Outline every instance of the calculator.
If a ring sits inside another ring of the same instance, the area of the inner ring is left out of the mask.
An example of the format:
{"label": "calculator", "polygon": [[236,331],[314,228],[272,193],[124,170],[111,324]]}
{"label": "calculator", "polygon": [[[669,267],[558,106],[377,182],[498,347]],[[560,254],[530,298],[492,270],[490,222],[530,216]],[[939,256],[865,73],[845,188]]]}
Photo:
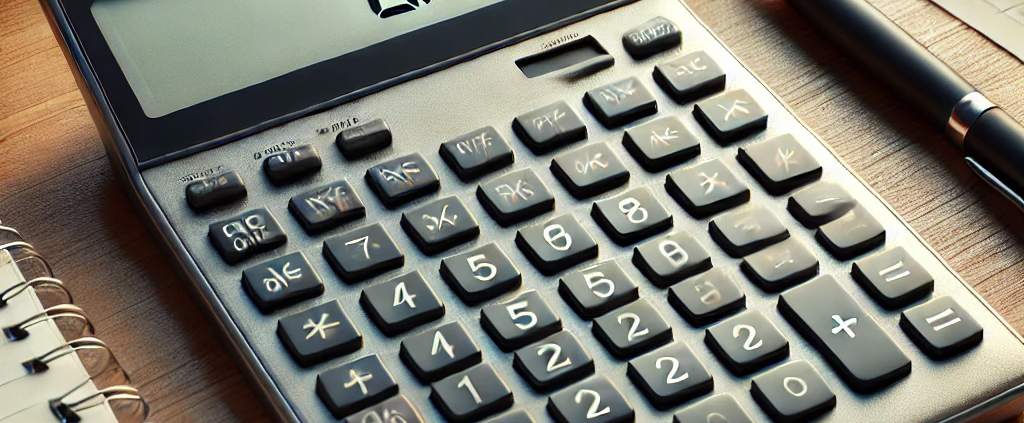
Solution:
{"label": "calculator", "polygon": [[152,228],[258,391],[266,410],[282,422],[411,423],[427,422],[558,423],[934,422],[995,421],[1020,415],[1024,405],[1024,341],[935,252],[786,107],[679,0],[311,0],[298,3],[263,0],[49,0],[45,3],[106,144],[109,158]]}

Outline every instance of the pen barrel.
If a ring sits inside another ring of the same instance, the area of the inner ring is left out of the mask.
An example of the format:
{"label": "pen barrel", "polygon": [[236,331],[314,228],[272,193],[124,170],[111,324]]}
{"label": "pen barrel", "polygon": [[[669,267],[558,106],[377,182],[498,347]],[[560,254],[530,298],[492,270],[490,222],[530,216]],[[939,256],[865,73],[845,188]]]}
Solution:
{"label": "pen barrel", "polygon": [[822,32],[849,55],[866,65],[874,75],[886,82],[890,88],[924,114],[930,123],[938,129],[945,130],[953,109],[964,96],[974,91],[973,87],[874,7],[863,0],[786,0],[804,15]]}
{"label": "pen barrel", "polygon": [[1024,165],[1024,127],[1001,109],[994,108],[987,111],[978,118],[967,132],[964,142],[965,156],[975,161],[1009,188],[1013,193],[1024,193],[1024,174],[1021,170]]}

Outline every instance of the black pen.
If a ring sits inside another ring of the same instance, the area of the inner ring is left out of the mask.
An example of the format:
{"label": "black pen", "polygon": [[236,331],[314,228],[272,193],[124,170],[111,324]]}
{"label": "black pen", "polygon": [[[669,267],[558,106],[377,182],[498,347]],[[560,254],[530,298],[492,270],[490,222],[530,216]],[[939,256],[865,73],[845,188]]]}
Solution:
{"label": "black pen", "polygon": [[979,175],[1024,211],[1024,128],[1004,111],[987,99],[972,86],[910,36],[864,0],[786,0],[796,9],[804,15],[846,53],[862,63],[872,72],[923,114],[932,125],[945,132],[949,139],[963,150],[966,162]]}

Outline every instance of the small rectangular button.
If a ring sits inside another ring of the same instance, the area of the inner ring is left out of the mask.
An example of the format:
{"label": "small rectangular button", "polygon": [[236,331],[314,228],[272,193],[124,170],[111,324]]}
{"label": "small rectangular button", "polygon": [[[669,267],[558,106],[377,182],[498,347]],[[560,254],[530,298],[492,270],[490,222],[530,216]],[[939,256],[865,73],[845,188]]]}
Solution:
{"label": "small rectangular button", "polygon": [[480,320],[484,329],[503,351],[511,351],[522,347],[561,330],[562,324],[560,317],[554,312],[537,291],[529,291],[507,302],[485,306],[481,309]]}
{"label": "small rectangular button", "polygon": [[836,396],[818,372],[805,360],[797,360],[782,365],[754,378],[751,387],[751,394],[755,400],[774,422],[783,423],[799,423],[808,422],[836,407]]}
{"label": "small rectangular button", "polygon": [[724,90],[726,86],[726,73],[705,51],[699,51],[656,65],[654,76],[655,80],[668,95],[681,105]]}
{"label": "small rectangular button", "polygon": [[576,150],[560,154],[553,159],[550,167],[553,173],[575,198],[580,199],[591,197],[621,186],[629,180],[630,176],[627,168],[607,143],[591,143]]}
{"label": "small rectangular button", "polygon": [[856,206],[857,202],[840,184],[833,182],[819,182],[806,189],[796,192],[789,198],[787,208],[796,219],[807,228],[815,228],[832,221],[844,215]]}
{"label": "small rectangular button", "polygon": [[186,198],[189,205],[194,211],[201,211],[209,208],[234,202],[244,198],[247,194],[246,186],[237,172],[227,172],[212,176],[190,183],[186,188]]}
{"label": "small rectangular button", "polygon": [[584,104],[597,119],[607,128],[612,128],[621,126],[647,116],[657,113],[657,104],[655,98],[637,77],[632,77],[597,88],[587,92],[584,98]]}
{"label": "small rectangular button", "polygon": [[688,233],[680,231],[657,237],[635,248],[633,253],[632,262],[651,283],[660,288],[665,288],[684,279],[712,268],[712,262],[711,257],[701,244]]}
{"label": "small rectangular button", "polygon": [[724,145],[766,129],[768,117],[766,112],[747,91],[739,88],[699,102],[695,105],[693,113],[698,122],[708,131],[717,142]]}
{"label": "small rectangular button", "polygon": [[514,162],[514,154],[510,146],[500,134],[492,127],[489,126],[461,136],[453,140],[443,143],[440,148],[440,154],[445,161],[456,173],[462,181],[470,181],[482,175],[496,171],[510,165]]}
{"label": "small rectangular button", "polygon": [[749,310],[725,320],[705,330],[705,342],[722,363],[736,376],[745,376],[784,359],[789,355],[789,342],[772,322],[762,312],[755,310]]}
{"label": "small rectangular button", "polygon": [[293,197],[289,200],[289,210],[309,234],[317,234],[365,216],[365,207],[359,195],[346,179]]}
{"label": "small rectangular button", "polygon": [[476,238],[480,232],[479,224],[473,215],[456,196],[451,196],[432,201],[402,214],[401,225],[403,229],[412,239],[424,254],[433,255]]}
{"label": "small rectangular button", "polygon": [[934,279],[920,264],[901,247],[897,247],[855,262],[852,269],[852,276],[864,289],[867,293],[881,305],[887,309],[892,310],[903,307],[926,296],[934,289]]}
{"label": "small rectangular button", "polygon": [[387,422],[387,416],[400,416],[400,423],[424,423],[425,421],[418,411],[404,395],[397,395],[381,403],[366,409],[344,419],[341,423],[357,423],[380,422]]}
{"label": "small rectangular button", "polygon": [[786,240],[744,258],[741,264],[741,270],[749,279],[766,292],[779,292],[797,284],[808,280],[817,274],[819,269],[819,261],[803,243],[791,238]]}
{"label": "small rectangular button", "polygon": [[743,309],[745,305],[745,295],[738,285],[720,268],[716,268],[707,272],[690,278],[671,287],[669,293],[669,302],[683,317],[687,322],[696,327],[707,325]]}
{"label": "small rectangular button", "polygon": [[622,246],[630,245],[670,229],[673,224],[673,216],[661,203],[647,187],[633,189],[615,197],[595,202],[591,210],[591,215],[598,224],[613,241]]}
{"label": "small rectangular button", "polygon": [[762,186],[769,193],[773,195],[782,195],[790,191],[819,179],[822,174],[822,168],[817,161],[792,134],[786,134],[760,142],[739,148],[737,159]]}
{"label": "small rectangular button", "polygon": [[546,185],[533,170],[527,168],[507,173],[478,185],[476,196],[489,214],[503,227],[528,219],[553,210],[555,206],[555,201],[554,197]]}
{"label": "small rectangular button", "polygon": [[747,207],[716,218],[709,223],[709,233],[716,243],[732,257],[737,258],[746,256],[790,237],[789,231],[773,213],[761,205],[752,205]]}
{"label": "small rectangular button", "polygon": [[672,341],[673,337],[671,328],[662,315],[646,299],[640,299],[593,320],[592,330],[595,335],[614,357],[621,358],[629,358],[646,352]]}
{"label": "small rectangular button", "polygon": [[561,278],[559,284],[559,293],[568,304],[584,319],[592,319],[634,301],[639,298],[639,290],[637,286],[615,261],[606,261],[576,272],[570,273]]}
{"label": "small rectangular button", "polygon": [[629,362],[627,369],[627,376],[660,411],[679,405],[688,400],[705,394],[713,390],[714,384],[712,376],[705,366],[685,343],[677,342],[658,349]]}
{"label": "small rectangular button", "polygon": [[567,385],[594,373],[595,369],[594,361],[574,335],[567,331],[561,331],[515,352],[513,363],[514,369],[519,373],[535,388],[539,390],[548,391]]}
{"label": "small rectangular button", "polygon": [[442,318],[445,313],[445,307],[419,271],[415,271],[388,281],[371,286],[363,290],[360,299],[360,303],[371,319],[386,336],[393,336],[429,322]]}
{"label": "small rectangular button", "polygon": [[950,296],[943,296],[903,312],[900,321],[900,326],[916,345],[929,356],[935,359],[943,359],[948,358],[977,346],[983,339],[983,327],[973,318]]}
{"label": "small rectangular button", "polygon": [[263,170],[267,177],[275,184],[281,184],[289,182],[300,177],[314,173],[320,170],[322,166],[321,159],[316,149],[311,145],[301,145],[270,156],[265,159],[263,163]]}
{"label": "small rectangular button", "polygon": [[449,422],[454,423],[465,423],[474,422],[509,408],[514,404],[513,393],[501,378],[488,363],[482,363],[464,371],[450,376],[432,384],[430,398]]}
{"label": "small rectangular button", "polygon": [[692,423],[696,422],[703,423],[707,422],[716,423],[755,423],[731,394],[721,394],[710,397],[680,411],[673,416],[672,423]]}
{"label": "small rectangular button", "polygon": [[623,45],[629,54],[635,59],[643,59],[678,46],[682,44],[682,34],[677,26],[671,21],[663,17],[656,17],[626,32],[622,38]]}
{"label": "small rectangular button", "polygon": [[858,205],[836,220],[818,228],[815,234],[815,239],[838,260],[848,260],[881,246],[885,240],[885,229],[866,209]]}
{"label": "small rectangular button", "polygon": [[701,219],[738,206],[749,201],[750,197],[750,189],[719,159],[715,159],[671,172],[666,178],[666,188],[669,194],[693,217]]}
{"label": "small rectangular button", "polygon": [[513,129],[517,136],[536,154],[541,154],[574,142],[582,141],[587,138],[587,128],[576,112],[565,101],[560,101],[517,117],[513,120]]}
{"label": "small rectangular button", "polygon": [[[562,390],[550,396],[548,400],[547,409],[549,413],[558,423],[626,423],[635,421],[635,412],[632,406],[615,385],[605,375],[597,375]],[[599,412],[600,416],[592,416]],[[599,410],[595,411],[595,404]]]}
{"label": "small rectangular button", "polygon": [[701,150],[699,140],[683,123],[677,116],[664,116],[625,130],[623,144],[626,149],[643,168],[650,172],[659,172],[671,167],[682,163],[700,154]]}
{"label": "small rectangular button", "polygon": [[430,164],[419,152],[405,156],[382,163],[367,170],[365,178],[371,188],[386,207],[393,208],[400,206],[423,196],[437,191],[440,187],[439,178]]}
{"label": "small rectangular button", "polygon": [[336,140],[336,144],[343,155],[347,159],[352,160],[386,148],[392,144],[392,134],[390,129],[386,122],[382,119],[374,119],[374,120],[352,128],[347,129],[338,134]]}
{"label": "small rectangular button", "polygon": [[355,229],[325,241],[323,247],[323,255],[330,265],[341,278],[344,283],[355,283],[376,276],[388,271],[402,267],[406,261],[401,250],[395,243],[385,228],[378,223]]}
{"label": "small rectangular button", "polygon": [[399,386],[389,371],[376,354],[374,354],[323,372],[317,376],[316,393],[330,410],[335,418],[341,418],[374,404],[399,393]]}
{"label": "small rectangular button", "polygon": [[492,242],[461,254],[443,259],[441,263],[440,273],[447,285],[467,304],[474,305],[518,288],[522,281],[522,276],[519,270],[498,245]]}
{"label": "small rectangular button", "polygon": [[274,216],[265,208],[261,208],[209,225],[209,238],[224,260],[230,264],[238,263],[258,253],[271,250],[287,243],[287,235]]}
{"label": "small rectangular button", "polygon": [[482,352],[461,323],[457,322],[451,322],[412,336],[402,341],[400,345],[400,358],[412,371],[421,382],[429,383],[465,369],[482,361]]}
{"label": "small rectangular button", "polygon": [[247,269],[243,271],[243,287],[253,301],[262,312],[266,313],[321,295],[324,291],[324,286],[320,277],[312,267],[302,252],[295,252]]}
{"label": "small rectangular button", "polygon": [[306,367],[333,358],[356,351],[362,347],[362,336],[338,301],[334,300],[295,314],[283,318],[278,321],[277,334],[293,357],[301,366]]}
{"label": "small rectangular button", "polygon": [[520,229],[517,233],[515,240],[517,246],[543,275],[552,275],[582,262],[596,258],[598,254],[599,246],[593,238],[572,214],[566,214],[545,222]]}

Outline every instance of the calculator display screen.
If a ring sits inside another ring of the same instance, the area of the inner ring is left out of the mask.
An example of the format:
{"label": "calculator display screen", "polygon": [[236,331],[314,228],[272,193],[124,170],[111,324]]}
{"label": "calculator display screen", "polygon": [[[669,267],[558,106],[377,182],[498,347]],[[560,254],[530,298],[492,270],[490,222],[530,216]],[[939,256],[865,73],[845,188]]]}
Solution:
{"label": "calculator display screen", "polygon": [[158,118],[220,96],[262,83],[329,59],[344,55],[499,2],[504,0],[311,0],[293,1],[271,0],[96,0],[90,8],[94,19],[144,112],[149,118]]}

